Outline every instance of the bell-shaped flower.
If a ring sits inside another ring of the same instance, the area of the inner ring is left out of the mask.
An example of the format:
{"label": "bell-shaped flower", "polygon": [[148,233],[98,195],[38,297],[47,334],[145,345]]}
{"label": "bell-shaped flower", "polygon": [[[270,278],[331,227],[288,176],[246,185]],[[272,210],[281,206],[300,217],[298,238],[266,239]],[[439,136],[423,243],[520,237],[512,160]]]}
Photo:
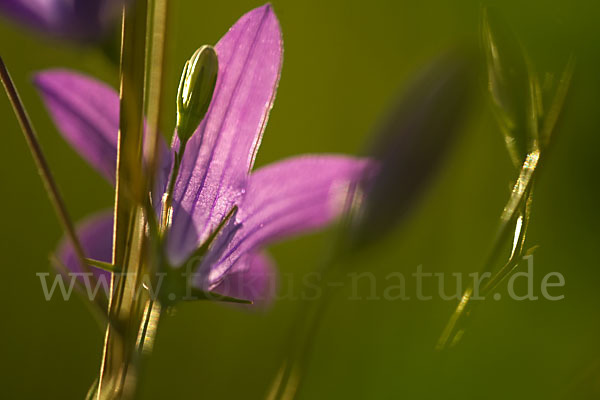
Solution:
{"label": "bell-shaped flower", "polygon": [[[218,56],[218,77],[210,106],[204,118],[187,143],[173,191],[171,222],[165,245],[166,258],[171,266],[181,267],[221,224],[222,229],[200,261],[192,283],[196,288],[263,303],[273,291],[273,262],[264,250],[270,243],[325,226],[342,213],[348,188],[360,180],[372,164],[369,160],[340,155],[305,155],[294,157],[254,170],[253,165],[276,93],[282,62],[282,41],[279,23],[270,5],[265,5],[244,15],[214,47]],[[41,72],[34,80],[54,120],[65,139],[109,181],[114,184],[119,120],[119,98],[117,93],[106,85],[81,75],[63,70]],[[80,236],[88,256],[108,262],[111,257],[112,213],[96,216],[81,225]],[[165,182],[171,168],[172,155],[181,147],[176,134],[170,151],[163,143],[163,165],[158,170],[157,182]],[[69,244],[64,243],[58,256],[71,271],[81,270]]]}

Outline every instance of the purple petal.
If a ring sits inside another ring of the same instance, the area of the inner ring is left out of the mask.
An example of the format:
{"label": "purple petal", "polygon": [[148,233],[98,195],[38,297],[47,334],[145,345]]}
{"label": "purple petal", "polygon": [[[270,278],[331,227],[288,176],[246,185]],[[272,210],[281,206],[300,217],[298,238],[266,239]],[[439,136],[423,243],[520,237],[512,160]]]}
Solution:
{"label": "purple petal", "polygon": [[55,25],[60,19],[60,2],[56,1],[50,2],[42,0],[32,0],[28,1],[22,0],[4,0],[0,2],[0,10],[5,14],[16,20],[41,30],[46,30]]}
{"label": "purple petal", "polygon": [[119,130],[119,97],[116,91],[107,85],[98,81],[76,73],[64,70],[49,70],[36,75],[34,81],[56,125],[63,136],[75,149],[82,156],[109,181],[114,184],[115,180],[118,128]]}
{"label": "purple petal", "polygon": [[[99,81],[81,74],[65,70],[48,70],[35,75],[34,81],[54,121],[63,137],[70,143],[73,148],[109,181],[114,185],[116,166],[118,133],[119,127],[119,94],[109,86]],[[171,153],[161,136],[159,147],[161,163],[157,178],[156,198],[160,199],[166,185],[171,163]]]}
{"label": "purple petal", "polygon": [[57,36],[81,41],[94,40],[99,38],[105,33],[111,22],[115,20],[124,2],[123,0],[76,0],[72,1],[58,0],[1,0],[0,5],[0,12],[17,21],[37,30]]}
{"label": "purple petal", "polygon": [[370,160],[334,155],[325,156],[306,156],[296,157],[261,168],[252,174],[248,182],[247,192],[242,201],[236,217],[236,230],[229,227],[218,237],[202,265],[200,277],[210,286],[219,281],[248,252],[277,240],[322,227],[340,215],[347,200],[348,189],[361,180],[374,164]]}
{"label": "purple petal", "polygon": [[[107,211],[95,215],[88,218],[79,223],[76,228],[77,234],[84,250],[86,257],[105,262],[111,262],[112,257],[113,217],[112,211]],[[83,268],[76,255],[73,247],[71,243],[67,238],[63,238],[56,253],[58,260],[71,272],[77,273],[83,272]],[[98,278],[107,279],[110,281],[110,273],[94,267],[89,267]]]}
{"label": "purple petal", "polygon": [[228,296],[253,301],[253,306],[264,307],[270,305],[275,294],[277,279],[277,275],[274,262],[265,251],[248,253],[237,262],[225,276],[223,280],[213,289],[217,293]]}
{"label": "purple petal", "polygon": [[270,4],[249,12],[240,19],[219,42],[215,47],[219,58],[219,74],[212,102],[206,117],[188,144],[174,192],[174,215],[168,250],[172,262],[177,265],[206,238],[239,199],[244,190],[248,173],[252,167],[269,112],[272,106],[279,78],[282,59],[282,42],[279,24]]}

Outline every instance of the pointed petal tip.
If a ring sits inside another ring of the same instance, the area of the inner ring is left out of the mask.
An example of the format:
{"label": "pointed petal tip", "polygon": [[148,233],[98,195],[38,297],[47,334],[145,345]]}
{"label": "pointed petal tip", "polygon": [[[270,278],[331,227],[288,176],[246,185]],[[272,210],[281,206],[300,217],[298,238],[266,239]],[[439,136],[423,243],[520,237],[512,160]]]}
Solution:
{"label": "pointed petal tip", "polygon": [[106,84],[83,74],[66,69],[49,69],[36,73],[33,77],[33,82],[58,130],[68,143],[86,160],[110,182],[114,184],[117,147],[117,141],[119,121],[119,96],[117,92]]}
{"label": "pointed petal tip", "polygon": [[281,34],[281,30],[280,26],[279,21],[271,3],[267,3],[262,6],[256,8],[249,11],[240,18],[232,27],[232,28],[236,26],[239,22],[244,21],[255,19],[262,19],[266,22],[267,21],[272,24],[274,29],[275,27],[280,36]]}
{"label": "pointed petal tip", "polygon": [[68,83],[72,83],[77,80],[91,79],[85,75],[75,71],[64,68],[52,68],[34,72],[31,78],[31,81],[36,88],[40,91],[42,95],[46,94],[49,90],[59,90],[64,87]]}
{"label": "pointed petal tip", "polygon": [[41,70],[34,72],[32,79],[35,82],[43,82],[48,80],[54,77],[64,77],[68,75],[80,75],[76,72],[65,68],[50,68],[48,69]]}
{"label": "pointed petal tip", "polygon": [[274,10],[273,6],[269,1],[262,6],[258,8],[261,9],[266,13],[272,15],[277,21],[277,17]]}
{"label": "pointed petal tip", "polygon": [[36,72],[32,75],[31,80],[34,85],[38,90],[43,91],[53,79],[57,76],[56,74],[64,70],[56,69],[49,69],[47,70],[43,70]]}
{"label": "pointed petal tip", "polygon": [[251,12],[249,13],[257,11],[262,11],[266,13],[270,13],[274,14],[272,3],[268,2],[258,7],[253,10],[249,11]]}

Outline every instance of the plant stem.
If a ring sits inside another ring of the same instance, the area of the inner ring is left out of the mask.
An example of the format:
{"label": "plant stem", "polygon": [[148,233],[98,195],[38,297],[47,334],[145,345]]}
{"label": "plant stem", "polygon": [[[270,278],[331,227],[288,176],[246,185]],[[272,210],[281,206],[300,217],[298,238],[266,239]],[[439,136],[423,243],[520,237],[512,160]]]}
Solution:
{"label": "plant stem", "polygon": [[[512,192],[500,218],[500,224],[489,255],[481,270],[482,273],[491,272],[497,264],[512,227],[512,241],[513,245],[508,259],[500,269],[492,276],[478,296],[484,296],[492,291],[518,264],[523,253],[533,193],[533,181],[538,169],[540,154],[537,149],[526,157]],[[436,345],[436,350],[442,350],[458,341],[462,335],[461,326],[470,313],[472,305],[471,299],[475,289],[471,284],[465,291],[457,307],[445,327]]]}
{"label": "plant stem", "polygon": [[[574,70],[574,60],[571,56],[562,74],[555,94],[541,127],[541,133],[535,136],[540,138],[534,142],[534,147],[526,158],[507,204],[501,216],[499,227],[492,250],[481,272],[490,272],[496,265],[502,249],[510,232],[509,228],[514,226],[513,235],[513,246],[507,262],[493,275],[483,288],[481,293],[482,297],[493,292],[497,287],[517,266],[524,252],[524,247],[531,208],[533,193],[534,176],[538,174],[541,156],[549,146],[551,137],[563,108]],[[472,307],[471,296],[473,292],[472,284],[464,293],[462,298],[447,324],[436,345],[436,350],[443,350],[458,341],[462,335],[461,326],[469,315]],[[533,129],[537,130],[537,114],[534,119]]]}
{"label": "plant stem", "polygon": [[326,263],[321,270],[322,276],[319,287],[321,294],[319,298],[313,301],[304,300],[301,304],[290,330],[288,348],[288,355],[281,367],[278,375],[269,390],[267,400],[292,400],[297,397],[302,387],[305,375],[321,321],[333,297],[334,289],[327,284],[342,271],[338,267],[344,264],[344,259],[334,252],[330,262]]}
{"label": "plant stem", "polygon": [[269,389],[267,400],[292,400],[297,397],[304,382],[304,378],[321,321],[333,297],[334,288],[328,284],[333,278],[340,278],[347,261],[352,259],[358,249],[350,243],[348,234],[351,228],[353,217],[353,207],[356,203],[359,195],[358,184],[354,183],[349,189],[344,202],[342,217],[337,227],[337,233],[333,247],[330,254],[324,258],[325,260],[320,269],[322,276],[319,287],[321,295],[317,300],[311,302],[303,301],[292,324],[289,335],[288,356],[284,361],[277,376]]}
{"label": "plant stem", "polygon": [[[161,313],[161,305],[148,290],[143,288],[145,278],[156,269],[157,260],[150,259],[158,253],[152,249],[158,243],[146,234],[148,223],[156,225],[154,211],[149,204],[148,194],[153,192],[155,175],[158,163],[159,126],[161,121],[161,99],[164,86],[164,61],[167,14],[167,0],[139,0],[129,8],[124,9],[121,57],[121,110],[117,167],[117,184],[115,196],[115,227],[113,251],[113,265],[123,265],[122,274],[113,276],[109,317],[97,395],[98,399],[129,399],[137,397],[143,366],[151,352]],[[148,111],[148,128],[144,139],[143,133],[143,120],[144,110]],[[142,161],[144,140],[148,158],[145,170]],[[157,234],[150,228],[150,236]]]}
{"label": "plant stem", "polygon": [[[26,140],[49,198],[61,224],[74,249],[76,255],[81,265],[85,272],[90,272],[89,266],[85,259],[85,253],[76,233],[75,229],[57,185],[44,154],[30,119],[22,102],[5,64],[0,56],[0,77]],[[90,277],[95,285],[95,278],[92,273]]]}
{"label": "plant stem", "polygon": [[153,183],[159,160],[158,147],[160,134],[159,129],[162,118],[162,113],[161,100],[163,96],[164,86],[165,54],[167,42],[166,37],[167,33],[168,7],[167,0],[150,0],[148,12],[148,26],[146,40],[148,51],[146,55],[146,68],[148,75],[145,100],[147,119],[147,130],[145,139],[148,156],[148,189],[153,190]]}
{"label": "plant stem", "polygon": [[109,305],[109,321],[106,332],[97,395],[97,399],[124,399],[132,398],[135,392],[135,386],[132,382],[136,376],[135,366],[131,363],[146,297],[142,289],[141,279],[144,272],[143,254],[146,220],[144,212],[139,205],[144,200],[142,156],[144,90],[145,80],[145,47],[147,12],[147,0],[138,0],[129,7],[124,7],[121,55],[120,88],[120,127],[119,131],[115,199],[115,216],[113,244],[113,265],[122,266],[122,274],[113,274],[111,282],[111,295]]}
{"label": "plant stem", "polygon": [[172,199],[177,176],[178,176],[183,156],[187,145],[187,141],[182,141],[180,144],[179,151],[175,153],[172,170],[168,181],[168,185],[162,200],[162,208],[160,220],[162,234],[166,236],[171,223],[172,203]]}

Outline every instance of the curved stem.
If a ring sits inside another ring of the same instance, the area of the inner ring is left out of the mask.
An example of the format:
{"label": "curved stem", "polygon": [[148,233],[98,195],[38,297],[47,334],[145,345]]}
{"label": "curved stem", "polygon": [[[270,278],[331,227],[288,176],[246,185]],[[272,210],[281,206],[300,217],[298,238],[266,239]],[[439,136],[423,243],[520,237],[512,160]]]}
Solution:
{"label": "curved stem", "polygon": [[[512,239],[512,246],[508,260],[503,265],[490,279],[478,295],[484,297],[490,293],[516,268],[522,255],[527,231],[533,193],[533,179],[539,160],[539,151],[535,151],[527,157],[508,201],[501,216],[500,224],[491,250],[481,272],[491,272],[497,265],[502,250],[505,246],[511,227],[513,232]],[[457,307],[445,327],[436,345],[436,350],[442,350],[456,343],[462,336],[464,323],[472,311],[473,306],[472,297],[475,289],[472,283],[465,291]]]}
{"label": "curved stem", "polygon": [[322,270],[323,276],[319,287],[322,294],[320,298],[314,301],[303,301],[290,329],[288,346],[288,356],[284,361],[276,378],[269,391],[268,400],[291,400],[296,398],[302,387],[306,370],[322,318],[333,297],[334,291],[327,283],[339,271],[335,266],[341,264],[339,262],[326,263]]}
{"label": "curved stem", "polygon": [[[83,248],[77,236],[75,228],[66,206],[44,154],[30,119],[7,68],[0,56],[0,79],[2,82],[34,160],[38,171],[50,200],[61,224],[74,249],[76,255],[79,260],[84,272],[90,272]],[[90,276],[93,285],[95,285],[95,279],[92,273]]]}

